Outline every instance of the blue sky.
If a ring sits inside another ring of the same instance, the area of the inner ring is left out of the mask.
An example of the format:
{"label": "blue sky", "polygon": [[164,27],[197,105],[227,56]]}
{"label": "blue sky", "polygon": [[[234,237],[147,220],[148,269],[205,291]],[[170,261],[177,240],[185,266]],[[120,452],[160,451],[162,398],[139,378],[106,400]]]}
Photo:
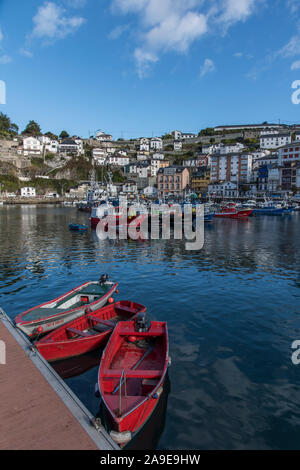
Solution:
{"label": "blue sky", "polygon": [[45,133],[49,130],[60,133],[62,129],[85,137],[99,129],[112,133],[116,137],[132,137],[158,135],[174,129],[195,132],[204,127],[225,124],[269,121],[300,122],[300,105],[291,104],[292,81],[300,79],[300,0],[294,0],[25,0],[0,0],[0,80],[5,81],[7,88],[7,103],[0,106],[0,110],[8,115],[23,129],[30,119],[37,120]]}

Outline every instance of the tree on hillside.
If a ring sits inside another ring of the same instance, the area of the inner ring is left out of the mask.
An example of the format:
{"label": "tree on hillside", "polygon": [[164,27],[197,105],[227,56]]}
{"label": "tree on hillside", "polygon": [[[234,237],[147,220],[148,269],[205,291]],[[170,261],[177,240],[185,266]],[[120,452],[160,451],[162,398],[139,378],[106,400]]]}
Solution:
{"label": "tree on hillside", "polygon": [[37,136],[41,135],[41,129],[39,125],[33,120],[30,120],[25,129],[22,133],[22,135],[33,136]]}
{"label": "tree on hillside", "polygon": [[58,136],[49,131],[43,135],[47,136],[45,137],[48,137],[53,140],[58,140]]}
{"label": "tree on hillside", "polygon": [[70,137],[70,136],[67,131],[63,130],[60,135],[60,137],[59,135],[60,139],[64,139]]}
{"label": "tree on hillside", "polygon": [[19,129],[17,125],[11,122],[11,119],[6,115],[2,113],[0,113],[0,136],[3,137],[7,137],[12,136],[18,134]]}
{"label": "tree on hillside", "polygon": [[198,134],[198,136],[211,136],[215,135],[215,133],[214,128],[208,128],[201,130]]}

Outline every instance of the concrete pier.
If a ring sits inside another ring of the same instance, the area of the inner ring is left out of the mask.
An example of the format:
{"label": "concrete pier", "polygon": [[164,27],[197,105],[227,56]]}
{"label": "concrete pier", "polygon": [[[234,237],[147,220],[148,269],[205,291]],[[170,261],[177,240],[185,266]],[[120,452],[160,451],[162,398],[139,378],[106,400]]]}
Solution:
{"label": "concrete pier", "polygon": [[[95,422],[94,418],[80,401],[52,368],[36,350],[22,332],[17,329],[7,315],[0,308],[0,337],[1,345],[0,364],[0,449],[19,450],[23,449],[38,450],[120,450],[102,426]],[[6,364],[2,363],[5,357]]]}

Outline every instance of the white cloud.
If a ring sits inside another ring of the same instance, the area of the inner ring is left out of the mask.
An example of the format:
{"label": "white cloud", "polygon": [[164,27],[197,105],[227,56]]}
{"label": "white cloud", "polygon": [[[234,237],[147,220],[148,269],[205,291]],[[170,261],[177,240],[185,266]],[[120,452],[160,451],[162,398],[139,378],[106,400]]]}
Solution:
{"label": "white cloud", "polygon": [[4,40],[3,39],[3,33],[1,27],[0,28],[0,41]]}
{"label": "white cloud", "polygon": [[300,8],[299,1],[300,0],[287,0],[287,5],[288,7],[292,13],[296,13],[299,9]]}
{"label": "white cloud", "polygon": [[65,4],[69,7],[76,8],[83,8],[85,5],[87,0],[64,0]]}
{"label": "white cloud", "polygon": [[284,57],[291,57],[300,54],[300,33],[291,38],[289,42],[278,52],[278,54],[283,56]]}
{"label": "white cloud", "polygon": [[211,73],[215,71],[216,69],[214,62],[210,59],[206,58],[208,59],[205,59],[204,63],[201,68],[200,75],[201,79],[202,78],[209,73]]}
{"label": "white cloud", "polygon": [[296,70],[300,69],[300,60],[293,62],[291,66],[291,70]]}
{"label": "white cloud", "polygon": [[159,60],[157,56],[153,53],[144,51],[145,50],[140,49],[136,49],[134,53],[134,55],[137,65],[137,69],[139,77],[142,78],[146,76],[149,69],[151,63],[155,63]]}
{"label": "white cloud", "polygon": [[84,23],[85,19],[81,17],[69,17],[65,15],[65,10],[61,7],[52,2],[47,1],[43,5],[39,7],[37,14],[33,17],[34,28],[32,32],[32,37],[48,39],[52,41],[57,39],[61,39],[74,32]]}
{"label": "white cloud", "polygon": [[112,40],[115,40],[121,37],[121,35],[125,33],[129,28],[129,25],[120,25],[116,27],[109,33],[108,38]]}
{"label": "white cloud", "polygon": [[33,57],[33,56],[32,52],[27,49],[23,48],[22,47],[19,51],[21,55],[26,56],[24,57],[29,57],[29,58]]}
{"label": "white cloud", "polygon": [[2,55],[1,57],[0,55],[0,63],[3,64],[7,64],[11,62],[12,62],[12,58],[10,56],[6,55]]}
{"label": "white cloud", "polygon": [[257,0],[224,0],[219,3],[219,10],[221,10],[221,14],[218,17],[216,21],[223,24],[226,29],[233,24],[240,21],[245,21],[249,16],[253,14],[255,7],[257,3]]}
{"label": "white cloud", "polygon": [[243,53],[241,52],[236,52],[234,55],[234,57],[239,58],[243,57]]}
{"label": "white cloud", "polygon": [[[136,14],[138,19],[136,30],[136,38],[139,43],[135,50],[134,55],[137,65],[139,75],[141,76],[141,63],[143,70],[148,69],[150,64],[158,61],[162,53],[173,51],[180,53],[186,53],[193,43],[208,33],[214,34],[223,33],[233,24],[240,21],[244,21],[255,12],[256,5],[264,0],[156,0],[111,0],[112,11],[116,14]],[[142,76],[146,76],[143,71]]]}

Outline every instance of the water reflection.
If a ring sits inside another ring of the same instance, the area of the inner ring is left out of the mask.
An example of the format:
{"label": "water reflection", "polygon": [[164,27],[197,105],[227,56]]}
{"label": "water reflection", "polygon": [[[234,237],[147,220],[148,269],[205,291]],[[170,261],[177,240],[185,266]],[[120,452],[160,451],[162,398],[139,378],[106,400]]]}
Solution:
{"label": "water reflection", "polygon": [[[173,391],[169,394],[165,428],[157,446],[168,449],[241,448],[299,448],[298,432],[300,426],[299,367],[293,366],[290,358],[292,341],[300,338],[300,213],[289,217],[256,217],[247,221],[227,220],[216,220],[205,228],[205,247],[200,251],[185,251],[185,241],[99,241],[94,233],[77,234],[68,231],[69,222],[88,223],[87,216],[72,208],[29,206],[4,207],[0,207],[0,304],[12,318],[19,312],[53,298],[88,280],[98,279],[100,274],[108,272],[110,277],[120,282],[119,300],[130,299],[145,304],[153,317],[168,321],[172,361],[169,372]],[[97,377],[97,363],[77,377],[78,365],[72,364],[65,371],[65,380],[93,413],[98,412],[99,402],[94,396],[94,387]]]}

